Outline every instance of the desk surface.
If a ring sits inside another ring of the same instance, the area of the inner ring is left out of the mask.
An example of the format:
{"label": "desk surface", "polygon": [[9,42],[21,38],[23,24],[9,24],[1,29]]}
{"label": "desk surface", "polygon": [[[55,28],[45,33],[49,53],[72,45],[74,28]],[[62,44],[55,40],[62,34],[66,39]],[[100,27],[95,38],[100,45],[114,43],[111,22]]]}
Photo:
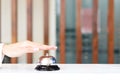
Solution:
{"label": "desk surface", "polygon": [[[116,77],[116,80],[120,80],[120,64],[58,64],[58,65],[61,69],[58,71],[37,71],[34,69],[36,66],[36,64],[4,64],[3,64],[1,69],[0,67],[0,75],[4,76],[5,75],[10,76],[6,78],[9,78],[10,80],[10,77],[14,78],[18,78],[19,77],[19,79],[22,78],[23,80],[23,77],[20,77],[18,76],[21,76],[20,75],[25,77],[28,78],[27,76],[29,76],[30,80],[32,79],[30,78],[38,78],[36,79],[41,78],[39,79],[43,78],[45,80],[51,80],[49,79],[56,80],[64,80],[62,79],[55,79],[55,76],[57,78],[61,77],[59,78],[65,78],[63,79],[69,78],[69,80],[73,80],[74,78],[74,80],[79,78],[80,79],[82,78],[84,80],[88,80],[86,79],[93,80],[94,80],[95,77],[100,77],[100,79],[101,80],[101,78],[108,78],[110,78],[106,80],[111,80],[111,75],[114,76],[114,80]],[[11,77],[13,76],[14,74],[14,77]],[[53,77],[54,79],[52,79]],[[98,78],[97,80],[99,80]],[[68,76],[70,77],[67,77]],[[0,79],[1,80],[1,77]]]}
{"label": "desk surface", "polygon": [[41,73],[45,72],[50,73],[120,73],[120,64],[59,64],[57,65],[61,68],[60,69],[59,71],[36,71],[34,68],[38,65],[34,64],[3,64],[0,70],[0,73],[4,72],[11,73],[15,73],[13,72],[18,73],[24,72],[29,73]]}

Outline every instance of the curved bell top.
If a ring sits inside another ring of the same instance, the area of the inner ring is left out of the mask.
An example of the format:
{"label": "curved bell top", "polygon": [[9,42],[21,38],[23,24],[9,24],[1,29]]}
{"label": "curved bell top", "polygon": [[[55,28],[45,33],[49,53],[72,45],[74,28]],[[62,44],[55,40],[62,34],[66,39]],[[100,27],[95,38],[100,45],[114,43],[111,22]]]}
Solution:
{"label": "curved bell top", "polygon": [[56,63],[56,61],[55,57],[51,56],[47,54],[48,55],[42,56],[39,58],[39,63],[42,65],[51,65]]}

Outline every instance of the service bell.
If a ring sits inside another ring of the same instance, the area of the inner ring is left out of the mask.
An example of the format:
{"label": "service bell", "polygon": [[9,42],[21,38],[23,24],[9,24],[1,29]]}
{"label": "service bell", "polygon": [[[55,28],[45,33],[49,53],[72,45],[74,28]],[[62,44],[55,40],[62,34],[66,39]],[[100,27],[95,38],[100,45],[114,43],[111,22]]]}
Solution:
{"label": "service bell", "polygon": [[56,65],[56,58],[52,56],[48,55],[50,54],[48,53],[45,55],[40,57],[39,60],[39,65],[37,65],[35,69],[41,71],[53,71],[61,69]]}

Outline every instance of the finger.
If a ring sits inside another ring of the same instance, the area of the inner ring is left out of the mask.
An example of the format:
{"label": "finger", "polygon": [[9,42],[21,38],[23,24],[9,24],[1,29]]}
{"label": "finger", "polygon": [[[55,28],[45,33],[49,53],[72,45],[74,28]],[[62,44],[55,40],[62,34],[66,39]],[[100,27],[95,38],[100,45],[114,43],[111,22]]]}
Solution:
{"label": "finger", "polygon": [[34,47],[42,45],[40,43],[28,41],[27,43],[28,45]]}
{"label": "finger", "polygon": [[[55,50],[58,48],[55,46],[43,45],[42,45],[39,43],[33,42],[29,42],[29,46],[36,47],[39,47],[41,51],[42,50],[52,50],[50,49]],[[36,48],[36,49],[37,49],[38,48]]]}
{"label": "finger", "polygon": [[27,53],[32,53],[40,51],[38,47],[34,47],[28,46],[30,47],[25,47],[24,49],[26,54]]}
{"label": "finger", "polygon": [[42,45],[38,48],[41,50],[56,50],[58,48],[55,46],[50,46],[46,45]]}
{"label": "finger", "polygon": [[45,50],[56,50],[58,48],[55,46],[43,45],[42,45],[39,43],[28,41],[26,41],[24,45],[24,47],[32,47],[34,51]]}
{"label": "finger", "polygon": [[51,46],[44,45],[37,47],[32,47],[30,46],[24,47],[23,51],[24,50],[27,52],[25,53],[30,53],[37,52],[41,50],[56,50],[58,48],[55,46]]}

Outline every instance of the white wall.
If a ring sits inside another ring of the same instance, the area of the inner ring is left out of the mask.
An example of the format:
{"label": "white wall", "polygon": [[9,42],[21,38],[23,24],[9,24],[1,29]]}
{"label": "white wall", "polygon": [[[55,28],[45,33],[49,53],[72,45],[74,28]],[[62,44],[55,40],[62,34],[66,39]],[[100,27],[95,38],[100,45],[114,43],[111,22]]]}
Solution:
{"label": "white wall", "polygon": [[[43,9],[43,0],[33,0],[33,41],[38,42],[42,44],[44,43],[44,37],[43,39],[44,35],[43,33],[44,24],[43,26],[44,21],[43,14],[44,16]],[[2,28],[2,37],[1,41],[5,43],[11,43],[11,38],[12,40],[11,35],[11,0],[1,0],[1,6],[2,12],[1,16],[2,18],[1,22]],[[18,0],[18,41],[23,41],[27,39],[27,15],[26,6],[27,6],[26,4],[27,0]],[[49,15],[50,16],[49,23],[50,28],[49,35],[50,33],[49,37],[50,35],[49,41],[50,45],[54,45],[56,44],[56,40],[55,36],[56,32],[56,22],[55,18],[56,20],[55,11],[55,0],[50,0],[50,1],[49,5],[50,3],[49,10],[50,8]],[[35,53],[33,56],[33,63],[37,63],[38,62],[38,58],[43,54],[43,51],[42,51],[38,53]],[[18,62],[21,63],[26,63],[26,55],[21,56],[23,57],[18,58]],[[54,55],[55,57],[55,51],[50,51],[51,55]]]}

